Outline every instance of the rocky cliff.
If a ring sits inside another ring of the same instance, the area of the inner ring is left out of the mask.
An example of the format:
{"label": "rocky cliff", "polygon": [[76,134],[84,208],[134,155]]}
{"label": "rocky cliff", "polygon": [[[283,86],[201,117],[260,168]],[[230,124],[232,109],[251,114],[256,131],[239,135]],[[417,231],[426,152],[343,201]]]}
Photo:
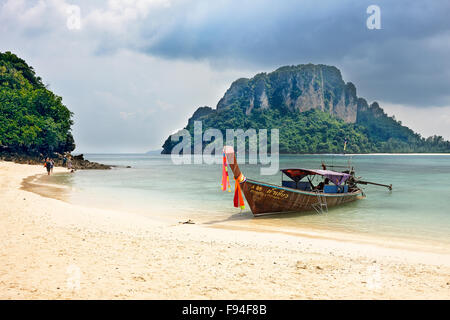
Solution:
{"label": "rocky cliff", "polygon": [[[376,102],[369,105],[365,99],[356,96],[356,87],[350,82],[345,83],[339,70],[332,66],[307,64],[295,66],[286,66],[269,73],[260,73],[250,79],[242,78],[234,81],[214,109],[206,106],[198,108],[188,122],[186,129],[193,133],[194,120],[202,121],[204,130],[211,128],[219,129],[224,134],[227,129],[279,129],[280,137],[280,153],[342,153],[344,142],[348,141],[346,151],[352,153],[385,152],[450,152],[450,143],[441,137],[436,136],[425,139],[392,117],[388,116]],[[168,137],[164,143],[162,154],[170,153],[177,142]]]}
{"label": "rocky cliff", "polygon": [[243,78],[234,82],[217,105],[217,110],[233,107],[237,105],[243,105],[247,115],[256,109],[276,108],[281,110],[302,112],[312,109],[318,109],[328,113],[349,123],[355,123],[357,116],[357,103],[356,88],[352,83],[343,81],[341,73],[336,67],[331,66],[307,64],[308,65],[288,66],[282,67],[270,73],[261,73],[250,79]]}

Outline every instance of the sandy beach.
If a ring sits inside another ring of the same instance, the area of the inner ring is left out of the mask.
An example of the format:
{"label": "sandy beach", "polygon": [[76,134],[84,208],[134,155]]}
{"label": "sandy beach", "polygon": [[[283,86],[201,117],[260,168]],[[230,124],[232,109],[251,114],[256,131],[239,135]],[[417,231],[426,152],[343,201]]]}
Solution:
{"label": "sandy beach", "polygon": [[[131,213],[77,206],[58,199],[45,197],[35,192],[24,190],[24,178],[45,173],[42,166],[16,164],[9,162],[0,162],[0,299],[450,299],[450,247],[437,250],[420,245],[390,246],[355,238],[340,239],[332,233],[314,236],[314,230],[305,230],[304,235],[240,229],[237,224],[210,226],[202,224],[182,224],[172,221],[157,220]],[[66,172],[65,168],[55,168],[55,172]],[[25,189],[34,191],[25,181]]]}

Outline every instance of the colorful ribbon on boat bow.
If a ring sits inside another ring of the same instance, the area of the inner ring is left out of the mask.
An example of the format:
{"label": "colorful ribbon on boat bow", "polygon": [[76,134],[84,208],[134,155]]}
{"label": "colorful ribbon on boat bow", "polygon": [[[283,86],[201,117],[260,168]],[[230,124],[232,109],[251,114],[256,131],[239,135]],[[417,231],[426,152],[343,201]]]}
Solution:
{"label": "colorful ribbon on boat bow", "polygon": [[[235,186],[234,203],[234,207],[239,207],[242,209],[246,208],[245,207],[244,201],[243,199],[242,192],[239,184],[245,181],[245,177],[241,173],[239,177],[235,178]],[[222,182],[221,187],[222,191],[226,191],[228,188],[228,192],[231,192],[231,188],[229,180],[228,170],[228,166],[226,156],[224,152],[223,155],[222,176]]]}
{"label": "colorful ribbon on boat bow", "polygon": [[235,186],[234,203],[234,207],[239,207],[244,210],[245,206],[243,198],[242,193],[240,186],[240,179],[241,181],[243,176],[241,173],[240,177],[236,178],[235,181]]}
{"label": "colorful ribbon on boat bow", "polygon": [[222,191],[226,191],[228,187],[228,192],[231,192],[231,188],[229,180],[227,165],[227,162],[226,157],[224,152],[223,154],[223,158],[222,175],[222,182],[221,187]]}

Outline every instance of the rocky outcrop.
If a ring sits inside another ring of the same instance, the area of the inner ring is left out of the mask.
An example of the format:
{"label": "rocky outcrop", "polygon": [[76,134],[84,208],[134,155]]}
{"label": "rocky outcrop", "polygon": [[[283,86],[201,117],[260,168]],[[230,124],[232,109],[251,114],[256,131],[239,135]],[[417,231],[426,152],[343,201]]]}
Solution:
{"label": "rocky outcrop", "polygon": [[[112,166],[107,165],[95,162],[92,162],[88,160],[84,159],[84,155],[80,153],[80,155],[71,156],[72,166],[72,168],[77,169],[96,169],[98,170],[111,169]],[[63,156],[59,155],[58,159],[58,164],[62,165],[63,160]]]}
{"label": "rocky outcrop", "polygon": [[[16,152],[7,150],[3,147],[0,151],[0,160],[5,161],[11,161],[17,163],[23,164],[27,164],[42,165],[45,159],[45,156],[41,154],[33,154]],[[67,155],[71,157],[72,164],[72,168],[76,170],[81,169],[93,169],[100,170],[111,169],[112,166],[94,162],[84,159],[83,154],[76,156]],[[57,153],[53,153],[51,156],[55,163],[55,166],[63,166],[63,161],[64,155]]]}
{"label": "rocky outcrop", "polygon": [[[194,120],[202,121],[202,131],[212,128],[220,131],[223,137],[228,129],[279,129],[279,153],[341,153],[345,144],[346,151],[352,153],[385,152],[450,152],[450,143],[439,136],[425,139],[393,117],[388,116],[376,102],[369,105],[365,99],[358,98],[355,85],[350,82],[345,83],[339,70],[332,66],[306,64],[308,65],[286,66],[269,73],[260,73],[250,79],[242,78],[233,82],[215,108],[200,107],[189,120],[185,129],[194,134]],[[179,143],[178,138],[172,140],[170,135],[163,144],[162,154],[170,154],[174,146]],[[191,152],[199,152],[194,147],[191,140]],[[211,142],[203,140],[203,149]]]}
{"label": "rocky outcrop", "polygon": [[256,109],[276,108],[293,112],[298,111],[302,112],[312,109],[318,109],[350,123],[356,122],[357,114],[357,98],[355,86],[351,83],[345,83],[339,70],[335,67],[323,65],[316,65],[309,64],[303,65],[282,67],[270,73],[261,73],[250,79],[241,78],[233,82],[217,105],[217,110],[236,107],[244,108],[247,115]]}
{"label": "rocky outcrop", "polygon": [[360,123],[365,121],[368,119],[374,119],[382,117],[387,117],[387,115],[377,102],[374,102],[369,106],[366,100],[362,98],[358,98],[358,110],[356,122]]}
{"label": "rocky outcrop", "polygon": [[200,107],[196,110],[191,118],[189,118],[188,123],[188,125],[194,122],[194,121],[206,116],[210,115],[210,114],[215,112],[215,110],[210,107],[206,106],[202,107]]}
{"label": "rocky outcrop", "polygon": [[[193,122],[197,120],[205,122],[206,127],[209,122],[221,121],[225,114],[243,114],[250,119],[256,110],[278,109],[283,116],[287,116],[305,112],[314,109],[327,113],[348,123],[353,123],[357,122],[359,101],[356,92],[356,88],[351,82],[345,83],[340,72],[335,66],[304,64],[295,66],[285,66],[269,73],[259,73],[250,79],[242,78],[234,81],[217,104],[216,109],[206,106],[198,108],[188,122],[185,128],[192,129]],[[168,136],[163,145],[162,154],[169,154],[178,141],[172,141]]]}

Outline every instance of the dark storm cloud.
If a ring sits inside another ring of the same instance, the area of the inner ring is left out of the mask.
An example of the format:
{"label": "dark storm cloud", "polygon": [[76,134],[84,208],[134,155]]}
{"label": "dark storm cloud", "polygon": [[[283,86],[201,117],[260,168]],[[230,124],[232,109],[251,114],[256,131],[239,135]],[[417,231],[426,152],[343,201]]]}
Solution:
{"label": "dark storm cloud", "polygon": [[[426,135],[437,134],[450,138],[450,19],[450,2],[441,0],[411,2],[403,0],[378,1],[352,0],[278,1],[256,0],[120,0],[97,2],[86,0],[0,0],[0,51],[12,51],[27,61],[73,112],[75,123],[73,130],[78,152],[137,152],[160,147],[168,135],[183,126],[197,107],[207,105],[214,107],[234,79],[250,76],[262,71],[271,71],[281,66],[305,63],[321,63],[338,66],[346,80],[355,83],[359,96],[382,102],[382,107],[412,128]],[[367,7],[373,4],[381,7],[381,30],[366,29]],[[68,5],[78,5],[81,11],[81,29],[73,30],[67,27]]]}
{"label": "dark storm cloud", "polygon": [[[191,1],[175,4],[159,17],[150,16],[140,29],[138,49],[152,55],[159,55],[167,58],[190,59],[206,59],[219,68],[240,65],[248,65],[268,71],[279,66],[312,62],[336,65],[342,70],[346,80],[354,82],[362,95],[368,98],[417,106],[446,105],[450,103],[449,89],[450,77],[450,24],[448,17],[450,10],[450,1],[360,1],[261,1]],[[366,28],[367,7],[374,4],[381,8],[381,30],[370,30]],[[160,22],[158,27],[153,27],[155,19]]]}

